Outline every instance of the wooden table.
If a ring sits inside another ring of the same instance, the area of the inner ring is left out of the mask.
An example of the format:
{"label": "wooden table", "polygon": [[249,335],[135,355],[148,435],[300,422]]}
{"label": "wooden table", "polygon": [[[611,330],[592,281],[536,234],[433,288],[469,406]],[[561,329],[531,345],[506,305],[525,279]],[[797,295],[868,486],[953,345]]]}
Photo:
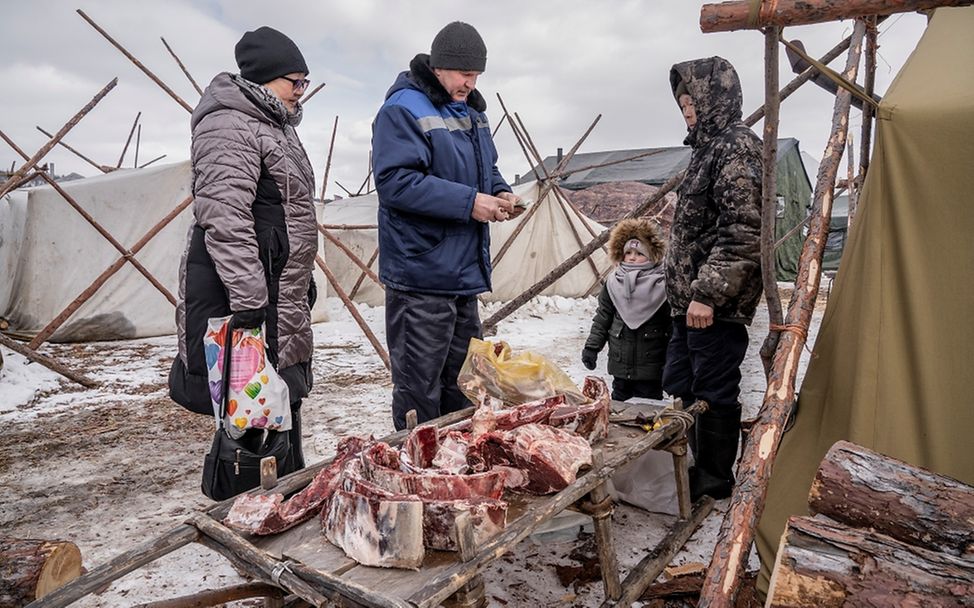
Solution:
{"label": "wooden table", "polygon": [[[686,442],[684,426],[672,419],[651,432],[610,422],[608,437],[594,446],[596,465],[563,490],[553,495],[539,496],[510,493],[507,529],[481,547],[472,547],[468,539],[463,552],[428,551],[419,571],[361,566],[323,537],[318,517],[275,536],[259,537],[240,534],[220,524],[233,499],[221,503],[206,512],[194,514],[187,522],[159,538],[118,557],[31,605],[41,607],[65,606],[105,584],[189,542],[199,542],[227,557],[239,568],[317,606],[329,600],[348,606],[431,608],[449,600],[460,606],[477,606],[483,599],[480,572],[543,524],[567,508],[580,506],[593,516],[606,596],[605,606],[615,605],[617,600],[632,602],[658,575],[710,511],[714,502],[708,499],[690,507],[686,470]],[[669,449],[674,455],[681,518],[667,536],[629,575],[624,583],[620,583],[611,533],[611,500],[607,498],[606,481],[616,470],[652,449]],[[327,461],[286,477],[272,492],[292,493],[305,486]],[[443,428],[471,416],[472,408],[446,416],[431,422]],[[407,433],[403,431],[382,439],[394,446],[402,442]],[[630,405],[613,402],[613,409]],[[690,411],[706,406],[698,403]]]}

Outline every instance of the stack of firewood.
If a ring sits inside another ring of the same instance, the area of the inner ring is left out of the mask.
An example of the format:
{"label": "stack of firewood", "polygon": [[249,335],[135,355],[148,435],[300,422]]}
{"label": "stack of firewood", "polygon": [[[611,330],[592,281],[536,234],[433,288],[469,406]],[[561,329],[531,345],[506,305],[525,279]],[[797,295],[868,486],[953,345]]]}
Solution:
{"label": "stack of firewood", "polygon": [[19,539],[0,537],[0,608],[18,608],[40,598],[79,576],[82,571],[82,560],[80,551],[75,544],[67,541],[28,539]]}
{"label": "stack of firewood", "polygon": [[783,607],[862,606],[974,606],[974,487],[885,456],[841,440],[831,448],[818,470],[809,495],[810,517],[790,517],[780,544],[768,594],[768,606]]}

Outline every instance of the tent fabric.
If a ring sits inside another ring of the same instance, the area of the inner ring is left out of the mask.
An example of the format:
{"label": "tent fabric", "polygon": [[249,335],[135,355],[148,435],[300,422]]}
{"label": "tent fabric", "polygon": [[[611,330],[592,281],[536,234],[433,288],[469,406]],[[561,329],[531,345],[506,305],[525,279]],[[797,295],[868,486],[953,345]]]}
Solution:
{"label": "tent fabric", "polygon": [[[792,138],[778,140],[776,187],[777,193],[775,232],[775,242],[779,241],[793,228],[802,222],[807,216],[812,194],[812,186],[803,164],[797,140]],[[797,275],[799,259],[804,239],[803,232],[800,228],[775,250],[775,269],[777,281],[793,281]]]}
{"label": "tent fabric", "polygon": [[[120,253],[50,186],[18,191],[0,201],[0,266],[10,279],[0,290],[0,315],[10,321],[10,332],[29,337],[40,331],[120,257]],[[189,161],[150,168],[127,170],[61,184],[62,188],[124,247],[130,247],[190,194],[192,169]],[[51,336],[53,341],[83,341],[149,337],[175,333],[174,306],[132,264],[125,264]],[[135,257],[174,297],[178,297],[178,268],[193,218],[191,205],[160,231]],[[324,300],[324,275],[319,276],[319,299]],[[323,318],[323,304],[316,307],[315,318]]]}
{"label": "tent fabric", "polygon": [[775,465],[765,510],[757,532],[757,545],[762,563],[760,582],[766,587],[786,517],[807,514],[807,495],[819,462],[836,440],[844,439],[974,486],[974,462],[970,447],[974,429],[974,408],[970,407],[969,363],[974,357],[974,325],[969,318],[974,295],[974,249],[969,241],[974,230],[974,175],[969,166],[974,154],[974,70],[966,69],[974,60],[974,8],[944,8],[937,10],[929,26],[880,104],[875,149],[852,230],[802,387],[795,426],[784,438]]}
{"label": "tent fabric", "polygon": [[[492,277],[493,291],[482,296],[485,301],[503,301],[512,299],[537,282],[581,247],[573,234],[577,232],[584,245],[606,228],[585,216],[579,217],[569,208],[562,205],[552,192],[541,200],[536,200],[540,192],[536,181],[514,187],[515,193],[541,207],[527,220],[527,212],[515,221],[491,223],[491,255],[493,260],[520,222],[528,222],[504,256],[493,268]],[[324,206],[324,223],[331,225],[375,225],[378,202],[377,195],[371,194],[330,202]],[[568,297],[583,297],[590,294],[600,283],[587,262],[583,262],[543,291],[541,295],[558,295]],[[324,250],[329,266],[342,288],[349,294],[362,272],[336,245],[326,241]],[[377,245],[377,230],[335,229],[330,231],[364,262],[368,262]],[[355,294],[355,301],[373,306],[384,306],[384,291],[367,277]],[[607,255],[599,249],[591,257],[600,274],[606,272],[610,266]],[[371,267],[375,272],[379,265],[375,261]]]}

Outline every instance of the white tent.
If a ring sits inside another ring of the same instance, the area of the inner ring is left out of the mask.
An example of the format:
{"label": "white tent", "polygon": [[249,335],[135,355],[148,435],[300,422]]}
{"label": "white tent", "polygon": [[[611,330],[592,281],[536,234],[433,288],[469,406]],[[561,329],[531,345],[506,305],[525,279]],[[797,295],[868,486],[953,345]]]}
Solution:
{"label": "white tent", "polygon": [[[0,199],[0,267],[6,276],[0,289],[0,316],[10,321],[10,332],[30,336],[40,331],[120,257],[120,253],[52,188],[47,186],[15,192]],[[124,247],[130,248],[191,193],[191,167],[189,161],[136,170],[127,170],[62,184],[63,189]],[[173,305],[133,265],[126,263],[51,336],[54,341],[85,341],[167,335],[175,332]],[[173,296],[178,296],[178,267],[192,220],[192,206],[185,209],[134,256]],[[321,300],[326,292],[325,278],[316,271]]]}
{"label": "white tent", "polygon": [[[484,299],[490,301],[510,300],[541,279],[562,262],[580,249],[576,232],[584,245],[604,230],[603,226],[561,204],[553,193],[548,193],[543,200],[537,200],[540,191],[536,181],[515,188],[516,193],[540,207],[529,217],[527,213],[515,221],[491,223],[491,256],[496,261],[501,249],[522,222],[527,222],[502,258],[494,265],[492,278],[493,292],[484,295]],[[330,202],[324,208],[324,223],[331,225],[376,225],[378,197],[372,194]],[[589,264],[584,261],[541,293],[569,297],[583,297],[593,292],[600,282]],[[345,292],[350,292],[362,272],[337,246],[325,241],[325,258]],[[368,262],[377,246],[377,231],[373,229],[332,229],[332,233],[337,237],[364,262]],[[375,306],[384,304],[383,290],[366,277],[356,293],[355,301]],[[597,270],[603,275],[609,266],[608,258],[602,250],[597,250],[591,258]],[[370,266],[377,273],[378,262]]]}

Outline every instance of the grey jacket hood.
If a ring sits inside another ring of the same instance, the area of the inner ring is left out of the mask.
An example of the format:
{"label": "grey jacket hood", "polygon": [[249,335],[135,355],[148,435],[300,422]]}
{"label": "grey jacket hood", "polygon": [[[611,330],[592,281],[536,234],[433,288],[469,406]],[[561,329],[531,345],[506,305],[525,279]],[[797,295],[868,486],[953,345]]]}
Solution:
{"label": "grey jacket hood", "polygon": [[266,123],[279,126],[285,122],[295,126],[300,123],[303,111],[299,103],[294,113],[289,112],[281,101],[263,86],[250,82],[238,75],[224,72],[215,76],[204,92],[191,117],[191,129],[195,129],[198,123],[209,114],[222,109],[230,109],[239,111],[251,117]]}
{"label": "grey jacket hood", "polygon": [[729,127],[742,121],[742,89],[738,75],[730,62],[718,56],[708,58],[693,60],[673,65],[670,74],[670,83],[675,99],[684,87],[693,100],[698,123],[689,132],[685,142],[692,147],[702,146]]}

